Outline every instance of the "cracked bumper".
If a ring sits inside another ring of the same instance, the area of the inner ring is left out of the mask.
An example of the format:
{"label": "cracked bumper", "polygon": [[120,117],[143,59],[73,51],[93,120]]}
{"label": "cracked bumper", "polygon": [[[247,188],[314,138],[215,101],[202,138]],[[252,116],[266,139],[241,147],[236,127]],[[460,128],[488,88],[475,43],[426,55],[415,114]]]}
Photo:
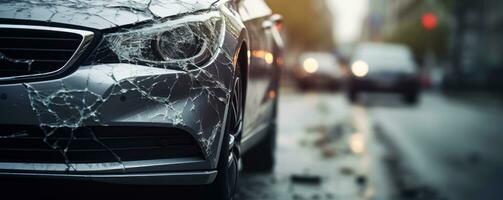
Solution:
{"label": "cracked bumper", "polygon": [[[60,127],[71,128],[90,126],[135,126],[176,128],[188,133],[194,137],[201,149],[204,159],[187,158],[156,160],[141,160],[128,162],[72,164],[67,162],[56,163],[4,162],[0,163],[0,175],[78,179],[86,179],[110,182],[152,184],[151,180],[160,184],[206,184],[212,182],[217,172],[211,170],[216,168],[223,124],[227,102],[228,91],[227,87],[232,79],[232,63],[222,54],[202,70],[188,71],[190,72],[127,64],[107,64],[81,67],[69,76],[59,79],[37,82],[0,85],[0,113],[1,111],[0,124],[15,125],[32,125],[56,128]],[[4,137],[23,137],[3,133]]]}

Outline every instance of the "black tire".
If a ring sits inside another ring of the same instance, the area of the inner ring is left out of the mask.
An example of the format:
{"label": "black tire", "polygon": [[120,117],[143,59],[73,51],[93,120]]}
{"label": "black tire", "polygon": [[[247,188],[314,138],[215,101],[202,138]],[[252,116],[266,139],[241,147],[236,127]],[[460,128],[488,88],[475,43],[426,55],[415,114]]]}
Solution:
{"label": "black tire", "polygon": [[348,94],[348,97],[351,103],[356,103],[358,100],[358,92],[353,90],[350,90]]}
{"label": "black tire", "polygon": [[415,105],[417,104],[419,100],[419,96],[417,92],[410,92],[412,93],[407,93],[403,94],[403,101],[408,104],[411,105]]}
{"label": "black tire", "polygon": [[340,88],[339,83],[335,82],[330,82],[332,83],[328,83],[330,84],[325,87],[331,92],[336,92],[340,90]]}
{"label": "black tire", "polygon": [[217,168],[218,174],[216,178],[213,183],[209,186],[208,191],[209,195],[210,195],[209,199],[233,200],[235,196],[237,188],[238,176],[238,161],[236,156],[233,152],[229,150],[229,142],[230,136],[229,134],[225,134],[219,159]]}
{"label": "black tire", "polygon": [[275,161],[275,154],[277,129],[275,120],[277,115],[277,98],[276,100],[273,113],[274,121],[268,128],[265,138],[257,144],[244,155],[242,159],[243,166],[243,170],[247,172],[270,172],[274,169]]}
{"label": "black tire", "polygon": [[309,90],[313,87],[311,85],[305,82],[301,82],[299,83],[298,84],[298,88],[302,91],[304,92]]}

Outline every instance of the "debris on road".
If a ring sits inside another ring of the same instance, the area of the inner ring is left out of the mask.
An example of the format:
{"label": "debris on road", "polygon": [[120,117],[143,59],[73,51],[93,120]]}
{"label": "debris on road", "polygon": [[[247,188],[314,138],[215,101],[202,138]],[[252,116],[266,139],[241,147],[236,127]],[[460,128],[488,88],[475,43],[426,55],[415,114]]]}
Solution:
{"label": "debris on road", "polygon": [[340,173],[344,175],[349,175],[347,176],[352,175],[354,174],[354,170],[352,168],[345,166],[346,167],[341,167],[340,169]]}
{"label": "debris on road", "polygon": [[332,158],[336,156],[337,154],[337,152],[335,148],[328,145],[324,145],[326,146],[323,146],[321,150],[322,150],[322,156],[325,158]]}
{"label": "debris on road", "polygon": [[315,185],[320,185],[322,180],[321,181],[321,177],[317,175],[313,175],[301,174],[303,175],[293,174],[295,175],[291,175],[291,179],[292,183],[302,184]]}
{"label": "debris on road", "polygon": [[363,186],[367,184],[367,180],[366,176],[362,175],[360,175],[356,177],[356,182],[358,185]]}
{"label": "debris on road", "polygon": [[320,133],[318,137],[316,138],[314,142],[314,146],[321,147],[328,144],[329,142],[330,144],[330,138],[328,134],[326,133]]}
{"label": "debris on road", "polygon": [[[330,94],[306,98],[301,94],[290,94],[281,99],[278,126],[278,144],[276,152],[277,164],[272,174],[261,174],[241,173],[239,200],[246,200],[324,200],[343,199],[360,200],[364,199],[361,193],[362,188],[355,184],[355,174],[361,163],[361,155],[354,155],[349,148],[348,139],[352,133],[351,116],[348,110],[343,110],[339,108],[348,109],[344,96]],[[324,112],[331,109],[330,115],[321,116],[314,106],[318,105],[316,101],[324,101],[329,108],[323,108]],[[344,165],[350,172],[345,174],[338,172]],[[316,116],[305,120],[305,116]]]}

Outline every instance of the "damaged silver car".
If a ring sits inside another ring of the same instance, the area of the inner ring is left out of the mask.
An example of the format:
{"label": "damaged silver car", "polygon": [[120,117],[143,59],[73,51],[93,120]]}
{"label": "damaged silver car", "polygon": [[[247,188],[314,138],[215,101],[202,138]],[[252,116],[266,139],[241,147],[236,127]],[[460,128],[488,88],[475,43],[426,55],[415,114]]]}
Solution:
{"label": "damaged silver car", "polygon": [[239,165],[243,163],[243,169],[256,170],[271,170],[274,163],[275,123],[278,91],[279,61],[283,44],[278,28],[281,18],[272,14],[264,0],[52,0],[0,0],[0,175],[4,177],[57,178],[127,184],[188,185],[207,185],[212,199],[232,199],[235,192]]}

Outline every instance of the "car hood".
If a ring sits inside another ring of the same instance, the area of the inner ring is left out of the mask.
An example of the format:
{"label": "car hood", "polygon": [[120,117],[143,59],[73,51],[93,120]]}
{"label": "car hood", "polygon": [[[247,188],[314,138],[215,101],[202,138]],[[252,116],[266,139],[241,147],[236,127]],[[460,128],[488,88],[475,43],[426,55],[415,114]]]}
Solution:
{"label": "car hood", "polygon": [[94,29],[104,29],[133,24],[149,20],[177,15],[183,13],[194,12],[200,10],[209,9],[216,0],[0,0],[0,23],[5,22],[9,23],[15,20],[26,20],[42,22],[50,22],[81,26]]}

